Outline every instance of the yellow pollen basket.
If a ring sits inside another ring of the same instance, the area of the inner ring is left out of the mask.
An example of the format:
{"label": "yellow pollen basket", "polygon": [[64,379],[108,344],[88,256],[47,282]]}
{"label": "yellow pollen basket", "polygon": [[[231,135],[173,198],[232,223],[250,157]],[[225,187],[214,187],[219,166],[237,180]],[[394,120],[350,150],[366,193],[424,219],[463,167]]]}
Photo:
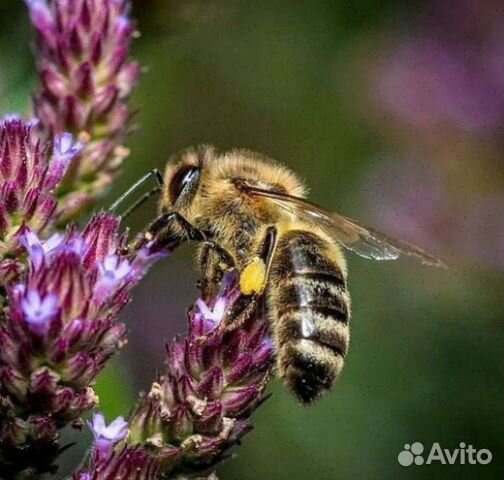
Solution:
{"label": "yellow pollen basket", "polygon": [[263,260],[259,257],[255,257],[244,269],[241,273],[240,278],[240,290],[245,295],[251,295],[261,293],[265,287],[266,279],[266,266]]}

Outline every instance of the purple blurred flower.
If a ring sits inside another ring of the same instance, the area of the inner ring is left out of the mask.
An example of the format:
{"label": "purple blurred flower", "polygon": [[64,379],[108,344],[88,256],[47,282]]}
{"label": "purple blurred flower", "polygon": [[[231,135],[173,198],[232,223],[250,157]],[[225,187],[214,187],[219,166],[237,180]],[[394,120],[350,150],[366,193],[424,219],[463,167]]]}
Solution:
{"label": "purple blurred flower", "polygon": [[[127,105],[140,73],[139,64],[129,59],[129,44],[136,32],[128,15],[130,3],[126,0],[57,0],[26,0],[32,22],[37,34],[35,55],[41,84],[34,101],[35,111],[43,130],[50,134],[70,131],[86,142],[85,149],[74,159],[60,191],[63,215],[69,218],[107,190],[128,151],[122,146],[129,129],[128,123],[131,113]],[[65,155],[72,155],[72,147],[67,138],[63,136],[56,146]]]}
{"label": "purple blurred flower", "polygon": [[[68,423],[81,424],[80,416],[98,403],[92,384],[109,359],[125,344],[125,326],[116,321],[119,313],[129,300],[131,291],[149,266],[147,259],[155,260],[160,254],[142,250],[142,270],[130,275],[130,264],[135,262],[135,253],[128,253],[125,242],[126,238],[118,233],[119,221],[111,216],[102,213],[91,220],[82,233],[72,226],[63,237],[52,237],[43,243],[30,227],[24,227],[18,235],[28,254],[28,266],[16,280],[7,284],[9,307],[0,324],[0,403],[7,411],[1,416],[0,441],[1,448],[21,449],[31,446],[52,443],[57,439],[57,431]],[[97,441],[118,439],[123,434],[125,425],[118,420],[106,428],[97,415],[93,423]],[[105,295],[103,288],[104,276],[108,277]],[[22,412],[22,418],[17,418],[18,412]]]}
{"label": "purple blurred flower", "polygon": [[451,232],[457,222],[454,206],[446,189],[446,182],[440,170],[433,164],[426,162],[406,159],[384,158],[370,172],[364,183],[363,188],[367,203],[378,225],[385,231],[393,235],[423,246],[437,250],[437,246],[451,243]]}
{"label": "purple blurred flower", "polygon": [[198,300],[188,314],[189,332],[185,339],[174,342],[168,349],[167,370],[153,385],[149,394],[140,401],[130,420],[130,444],[141,444],[147,446],[160,463],[162,474],[172,475],[178,472],[182,465],[193,473],[213,465],[221,459],[227,450],[252,428],[248,418],[264,398],[263,393],[271,372],[273,350],[266,321],[256,308],[241,328],[226,332],[223,322],[224,316],[231,315],[230,321],[235,320],[237,300],[240,294],[234,276],[227,276],[221,294],[208,303]]}
{"label": "purple blurred flower", "polygon": [[[57,201],[52,191],[62,179],[73,156],[79,152],[81,145],[75,142],[71,135],[65,134],[56,137],[52,146],[50,142],[42,142],[34,132],[33,124],[14,117],[0,121],[0,260],[16,247],[15,235],[23,223],[39,234],[55,222]],[[66,146],[65,153],[55,146],[63,141]]]}
{"label": "purple blurred flower", "polygon": [[464,130],[481,133],[490,129],[500,128],[504,117],[504,92],[493,72],[484,64],[485,60],[484,56],[476,52],[471,52],[467,45],[446,45],[427,36],[401,42],[401,46],[389,56],[389,62],[381,75],[378,88],[385,106],[404,121],[420,126],[436,128],[443,124],[453,124]]}
{"label": "purple blurred flower", "polygon": [[426,10],[432,15],[418,24],[415,34],[396,40],[394,49],[385,53],[382,67],[378,74],[378,89],[380,102],[401,120],[417,126],[437,129],[441,126],[455,126],[462,130],[479,134],[499,132],[504,118],[504,97],[503,42],[502,27],[504,23],[504,13],[496,2],[462,2],[456,3],[433,1]]}
{"label": "purple blurred flower", "polygon": [[474,198],[470,196],[464,201],[456,201],[451,197],[450,190],[451,186],[435,163],[387,159],[371,171],[363,187],[369,208],[375,218],[375,223],[391,234],[435,251],[448,251],[454,259],[462,260],[466,263],[474,262],[493,268],[504,269],[504,195],[482,198]]}
{"label": "purple blurred flower", "polygon": [[[377,218],[376,223],[393,234],[437,251],[449,251],[456,261],[484,263],[492,267],[503,268],[502,238],[503,226],[502,196],[496,195],[492,198],[481,198],[483,191],[499,191],[502,187],[499,172],[501,168],[501,135],[504,118],[504,11],[500,1],[473,2],[466,0],[451,2],[432,0],[424,4],[413,29],[405,30],[393,38],[392,46],[381,55],[380,66],[372,84],[381,108],[392,113],[401,125],[424,137],[406,137],[409,158],[420,157],[428,161],[415,162],[408,160],[382,162],[374,168],[366,184],[368,200]],[[395,144],[404,144],[405,138],[393,128]]]}

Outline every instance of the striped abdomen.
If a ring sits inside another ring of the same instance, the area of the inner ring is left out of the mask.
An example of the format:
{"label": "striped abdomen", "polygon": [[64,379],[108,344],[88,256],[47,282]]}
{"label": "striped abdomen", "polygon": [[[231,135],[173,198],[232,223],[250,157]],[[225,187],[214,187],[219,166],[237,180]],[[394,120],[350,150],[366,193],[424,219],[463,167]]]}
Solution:
{"label": "striped abdomen", "polygon": [[268,293],[268,309],[272,321],[277,351],[277,365],[278,373],[301,402],[308,403],[316,399],[320,394],[329,389],[340,374],[348,348],[350,307],[344,270],[344,261],[338,247],[311,232],[299,230],[293,230],[284,234],[279,240],[271,272]]}

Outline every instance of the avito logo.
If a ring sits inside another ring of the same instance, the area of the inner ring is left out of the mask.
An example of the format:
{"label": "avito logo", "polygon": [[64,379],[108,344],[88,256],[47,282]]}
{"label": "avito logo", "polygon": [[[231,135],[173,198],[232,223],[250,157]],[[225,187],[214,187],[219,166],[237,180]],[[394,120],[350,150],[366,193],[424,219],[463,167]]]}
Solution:
{"label": "avito logo", "polygon": [[475,465],[477,464],[484,465],[489,464],[492,460],[492,453],[487,449],[480,449],[478,450],[471,445],[467,445],[463,442],[459,443],[459,448],[452,449],[444,448],[438,443],[433,443],[428,454],[424,455],[425,449],[423,444],[418,441],[413,443],[404,445],[404,450],[399,453],[398,458],[398,462],[401,466],[422,465],[429,465],[436,462],[444,465],[465,464]]}

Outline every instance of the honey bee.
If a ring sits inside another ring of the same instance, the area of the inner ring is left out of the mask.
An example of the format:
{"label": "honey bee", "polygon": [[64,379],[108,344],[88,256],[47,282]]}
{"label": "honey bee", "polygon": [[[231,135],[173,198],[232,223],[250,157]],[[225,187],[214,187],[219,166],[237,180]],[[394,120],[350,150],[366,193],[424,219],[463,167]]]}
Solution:
{"label": "honey bee", "polygon": [[238,271],[242,297],[263,301],[270,324],[276,353],[276,370],[287,386],[303,404],[310,404],[331,387],[340,375],[349,345],[350,298],[347,287],[347,266],[342,249],[346,248],[365,258],[379,260],[391,260],[403,255],[414,256],[425,264],[443,266],[441,261],[420,248],[391,238],[354,220],[319,207],[305,199],[306,189],[300,179],[289,169],[273,160],[248,150],[237,150],[218,155],[212,147],[204,146],[184,151],[168,162],[160,187],[159,216],[146,231],[145,240],[157,239],[172,248],[186,240],[198,241],[197,258],[202,274],[203,297],[210,297],[227,269]]}

